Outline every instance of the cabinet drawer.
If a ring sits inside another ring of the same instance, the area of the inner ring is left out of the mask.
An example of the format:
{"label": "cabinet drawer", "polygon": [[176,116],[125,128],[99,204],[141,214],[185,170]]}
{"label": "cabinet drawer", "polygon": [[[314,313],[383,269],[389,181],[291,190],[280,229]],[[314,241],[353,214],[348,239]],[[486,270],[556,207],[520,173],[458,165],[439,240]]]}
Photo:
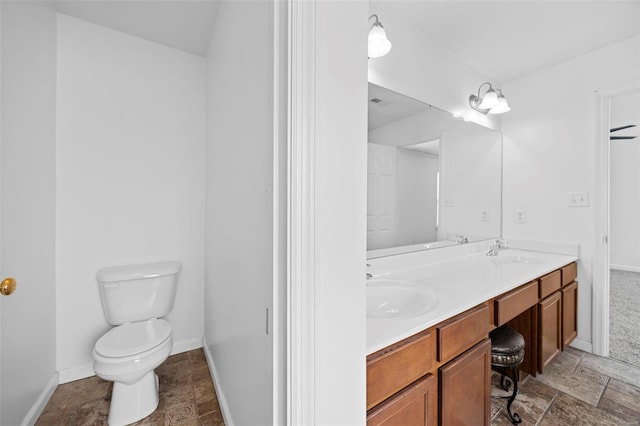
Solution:
{"label": "cabinet drawer", "polygon": [[453,318],[438,326],[437,325],[438,339],[438,362],[445,362],[453,358],[487,337],[488,333],[493,327],[490,320],[489,308],[485,303]]}
{"label": "cabinet drawer", "polygon": [[562,268],[561,269],[561,274],[562,278],[561,281],[563,287],[571,283],[576,280],[577,276],[577,264],[574,262]]}
{"label": "cabinet drawer", "polygon": [[538,281],[533,281],[510,292],[496,299],[494,303],[495,319],[495,323],[498,327],[506,323],[528,309],[535,305],[538,301]]}
{"label": "cabinet drawer", "polygon": [[388,351],[384,349],[369,356],[367,362],[367,411],[371,408],[425,375],[435,367],[435,358],[436,346],[435,335],[432,330],[428,330],[401,342]]}
{"label": "cabinet drawer", "polygon": [[543,299],[561,288],[561,270],[557,270],[540,278],[539,283],[539,298]]}
{"label": "cabinet drawer", "polygon": [[436,383],[434,375],[427,375],[426,377],[413,384],[385,402],[367,415],[367,426],[428,426],[436,424],[437,418],[435,405],[436,397]]}

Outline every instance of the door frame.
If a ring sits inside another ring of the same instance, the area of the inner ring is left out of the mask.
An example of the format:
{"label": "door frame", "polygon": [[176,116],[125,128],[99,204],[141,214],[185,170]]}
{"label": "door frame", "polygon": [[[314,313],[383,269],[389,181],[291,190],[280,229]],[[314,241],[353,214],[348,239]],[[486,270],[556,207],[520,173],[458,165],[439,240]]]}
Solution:
{"label": "door frame", "polygon": [[592,335],[593,353],[602,356],[609,356],[609,340],[610,332],[609,328],[610,280],[610,251],[609,247],[610,225],[610,145],[609,141],[610,131],[610,108],[611,100],[616,97],[640,91],[640,79],[621,88],[608,90],[599,90],[595,92],[596,120],[596,147],[595,158],[596,162],[594,215],[595,219],[595,248],[593,268]]}

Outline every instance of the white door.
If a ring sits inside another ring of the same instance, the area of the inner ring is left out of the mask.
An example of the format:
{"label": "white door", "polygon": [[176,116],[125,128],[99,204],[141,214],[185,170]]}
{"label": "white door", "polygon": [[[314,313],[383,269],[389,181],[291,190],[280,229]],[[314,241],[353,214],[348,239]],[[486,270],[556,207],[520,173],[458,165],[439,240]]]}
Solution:
{"label": "white door", "polygon": [[34,423],[44,402],[57,383],[56,369],[55,320],[55,139],[56,38],[55,13],[52,3],[44,2],[0,2],[0,39],[2,54],[0,65],[0,176],[0,220],[0,278],[13,277],[17,279],[17,288],[12,295],[0,297],[0,424],[10,426]]}
{"label": "white door", "polygon": [[396,147],[369,143],[368,147],[367,188],[367,250],[373,250],[393,246],[395,241],[396,199]]}

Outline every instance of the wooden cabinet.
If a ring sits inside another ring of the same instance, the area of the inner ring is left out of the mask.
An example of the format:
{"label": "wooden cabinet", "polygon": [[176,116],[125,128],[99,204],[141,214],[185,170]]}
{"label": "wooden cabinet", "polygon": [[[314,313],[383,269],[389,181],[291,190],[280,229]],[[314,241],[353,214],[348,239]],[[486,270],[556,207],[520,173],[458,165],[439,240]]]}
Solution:
{"label": "wooden cabinet", "polygon": [[490,425],[491,344],[487,334],[495,327],[507,323],[521,333],[525,340],[525,358],[520,370],[534,375],[544,369],[577,335],[577,268],[574,262],[539,278],[522,285],[416,334],[367,356],[367,425],[404,426],[438,425]]}
{"label": "wooden cabinet", "polygon": [[435,354],[436,350],[435,333],[429,329],[382,350],[367,356],[367,411],[433,370],[435,366]]}
{"label": "wooden cabinet", "polygon": [[455,357],[485,338],[493,328],[490,321],[489,309],[488,305],[483,304],[450,319],[441,324],[436,327],[438,334],[438,362],[446,362]]}
{"label": "wooden cabinet", "polygon": [[494,305],[495,319],[495,325],[498,327],[503,325],[532,307],[538,302],[538,281],[536,280],[507,293],[495,299]]}
{"label": "wooden cabinet", "polygon": [[[485,410],[488,416],[491,408],[483,402],[490,385],[490,372],[485,371],[485,366],[490,369],[490,341],[487,337],[492,328],[489,305],[484,303],[424,331],[367,356],[367,426],[386,425],[417,426],[438,424],[438,377],[444,377],[444,395],[448,395],[446,406],[459,407],[460,395],[464,394],[464,412],[472,419],[484,418],[477,415]],[[450,424],[466,424],[462,423],[445,423]]]}
{"label": "wooden cabinet", "polygon": [[562,303],[561,292],[557,291],[550,296],[538,303],[539,330],[538,331],[538,370],[541,374],[545,367],[559,354],[562,349]]}
{"label": "wooden cabinet", "polygon": [[490,421],[491,345],[490,339],[486,339],[439,369],[439,424],[443,426],[470,425],[470,426],[489,425]]}
{"label": "wooden cabinet", "polygon": [[561,288],[561,270],[557,270],[553,272],[544,276],[539,279],[539,298],[543,299],[557,291]]}
{"label": "wooden cabinet", "polygon": [[578,283],[575,281],[570,284],[563,287],[561,291],[562,293],[562,350],[565,350],[569,345],[577,336],[577,313],[578,291]]}
{"label": "wooden cabinet", "polygon": [[402,391],[384,403],[368,414],[367,421],[367,426],[406,426],[410,425],[423,426],[435,426],[437,420],[436,403],[436,381],[434,375],[428,375]]}

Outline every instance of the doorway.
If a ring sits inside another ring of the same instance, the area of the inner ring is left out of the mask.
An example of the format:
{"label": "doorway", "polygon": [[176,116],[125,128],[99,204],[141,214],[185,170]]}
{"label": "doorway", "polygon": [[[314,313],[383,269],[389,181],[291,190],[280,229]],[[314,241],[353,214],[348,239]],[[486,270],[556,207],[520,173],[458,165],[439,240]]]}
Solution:
{"label": "doorway", "polygon": [[[628,193],[634,193],[632,187],[637,184],[640,177],[637,173],[634,182],[633,173],[629,173],[628,167],[619,167],[620,145],[615,146],[621,141],[626,142],[634,141],[633,146],[638,146],[640,137],[631,139],[627,136],[638,135],[638,122],[635,127],[616,124],[619,120],[628,121],[627,117],[633,117],[633,112],[621,112],[629,107],[624,104],[633,103],[631,97],[640,95],[640,81],[617,90],[595,92],[597,121],[595,204],[595,249],[593,280],[593,300],[592,311],[593,333],[592,338],[594,355],[610,356],[611,315],[611,302],[610,297],[612,264],[617,270],[622,265],[620,257],[616,257],[620,251],[624,251],[624,241],[634,241],[630,234],[636,235],[634,243],[638,246],[638,237],[631,228],[637,229],[638,225],[637,214],[634,221],[630,223],[619,217],[619,213],[625,216],[628,212],[626,207],[630,201]],[[614,316],[614,325],[621,322],[620,317],[627,318],[628,307],[615,305],[617,312]],[[637,156],[633,167],[637,168],[640,160]],[[616,297],[623,297],[620,292],[616,290]],[[636,191],[633,200],[640,196]],[[636,114],[635,122],[640,121]]]}
{"label": "doorway", "polygon": [[609,308],[609,357],[640,367],[640,307],[637,303],[640,293],[640,214],[640,90],[614,96],[610,101],[609,173],[610,177],[609,186],[609,257],[610,261]]}

